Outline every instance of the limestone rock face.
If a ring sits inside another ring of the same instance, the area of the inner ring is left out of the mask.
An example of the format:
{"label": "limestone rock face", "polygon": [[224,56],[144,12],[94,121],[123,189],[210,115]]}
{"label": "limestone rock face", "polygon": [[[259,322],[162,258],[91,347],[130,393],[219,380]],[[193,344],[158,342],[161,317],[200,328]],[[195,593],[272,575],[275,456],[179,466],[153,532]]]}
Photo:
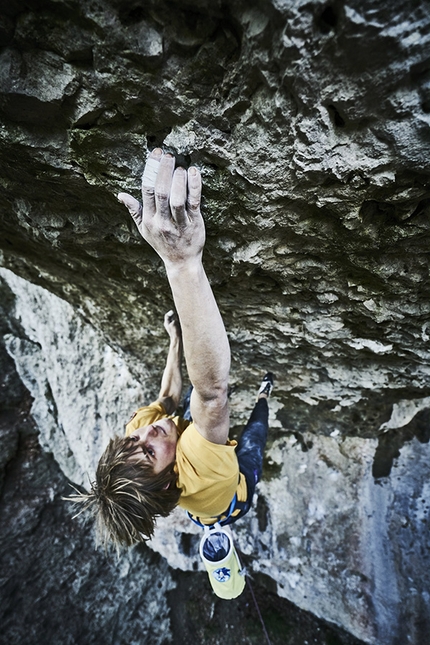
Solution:
{"label": "limestone rock face", "polygon": [[25,337],[5,334],[6,349],[15,362],[19,375],[34,399],[31,412],[40,430],[40,442],[43,448],[52,453],[63,472],[72,481],[87,487],[90,473],[94,474],[98,460],[111,436],[121,433],[137,402],[149,398],[144,386],[133,378],[121,356],[105,343],[100,333],[74,313],[73,307],[53,294],[22,279],[5,269],[0,269],[0,275],[14,295],[14,313],[22,328]]}
{"label": "limestone rock face", "polygon": [[[71,480],[81,484],[92,472],[107,438],[121,429],[132,409],[156,394],[166,348],[161,317],[172,305],[161,261],[141,239],[115,195],[120,190],[137,194],[147,149],[160,145],[176,154],[179,164],[197,164],[202,171],[207,239],[205,262],[228,331],[232,350],[232,435],[236,434],[247,418],[256,383],[268,368],[276,373],[276,391],[271,407],[271,432],[264,475],[254,512],[237,527],[238,540],[245,553],[254,553],[253,568],[274,578],[279,594],[372,644],[422,643],[428,632],[429,596],[427,522],[430,386],[430,343],[428,258],[430,198],[429,163],[430,123],[429,2],[263,0],[252,2],[165,1],[131,2],[123,0],[19,3],[2,2],[0,21],[0,196],[2,296],[10,302],[5,342],[20,377],[34,399],[31,410],[43,444]],[[152,545],[174,566],[192,569],[198,536],[178,517],[162,522]],[[6,436],[2,465],[16,449],[16,436]],[[16,399],[25,391],[16,376]]]}

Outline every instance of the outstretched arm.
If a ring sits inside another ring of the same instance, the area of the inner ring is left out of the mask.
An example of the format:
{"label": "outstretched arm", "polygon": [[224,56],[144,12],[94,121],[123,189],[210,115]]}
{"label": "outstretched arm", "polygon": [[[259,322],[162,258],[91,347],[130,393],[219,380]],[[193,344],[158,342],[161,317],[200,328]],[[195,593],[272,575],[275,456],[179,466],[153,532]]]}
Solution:
{"label": "outstretched arm", "polygon": [[227,395],[228,379],[230,364],[230,352],[226,332],[213,294],[201,262],[190,262],[185,265],[166,267],[169,281],[183,331],[184,349],[189,377],[194,386],[191,398],[191,415],[199,432],[211,442],[224,444],[228,439],[229,419]]}
{"label": "outstretched arm", "polygon": [[182,389],[182,373],[181,369],[183,348],[181,330],[179,322],[173,311],[169,311],[164,318],[164,326],[170,338],[169,348],[165,367],[162,378],[159,395],[157,400],[162,403],[165,409],[168,414],[173,414],[179,405]]}
{"label": "outstretched arm", "polygon": [[142,186],[143,207],[131,196],[121,193],[118,197],[128,208],[145,240],[154,248],[164,262],[181,326],[185,356],[189,377],[194,386],[191,402],[191,411],[197,430],[211,442],[223,444],[228,439],[229,418],[227,398],[227,391],[230,362],[230,348],[220,313],[202,264],[202,255],[205,239],[205,229],[200,210],[201,178],[197,168],[192,167],[187,171],[182,168],[175,168],[174,158],[158,149],[150,154],[143,177]]}

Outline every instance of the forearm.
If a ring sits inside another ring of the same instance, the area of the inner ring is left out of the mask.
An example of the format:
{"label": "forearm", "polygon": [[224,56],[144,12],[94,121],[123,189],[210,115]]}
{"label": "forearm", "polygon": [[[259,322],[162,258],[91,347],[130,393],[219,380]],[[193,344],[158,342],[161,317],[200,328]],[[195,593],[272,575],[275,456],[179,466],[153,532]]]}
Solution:
{"label": "forearm", "polygon": [[165,368],[162,377],[158,399],[162,402],[169,414],[173,413],[176,409],[179,403],[182,391],[182,356],[183,352],[182,345],[182,340],[180,336],[170,338],[169,349]]}
{"label": "forearm", "polygon": [[181,325],[184,350],[188,373],[191,381],[202,400],[210,400],[226,394],[230,365],[230,349],[226,332],[218,307],[200,258],[178,264],[166,264],[167,275],[172,292]]}
{"label": "forearm", "polygon": [[159,255],[165,263],[167,274],[181,326],[185,357],[189,376],[194,387],[190,402],[191,411],[197,431],[210,441],[222,444],[227,440],[229,423],[227,392],[230,363],[230,350],[227,336],[220,313],[201,261],[205,240],[205,228],[200,209],[201,191],[201,175],[196,167],[191,167],[186,171],[180,167],[175,168],[175,160],[169,153],[163,154],[160,149],[155,149],[150,154],[142,180],[142,194],[143,208],[135,198],[122,192],[118,197],[128,208],[143,237]]}

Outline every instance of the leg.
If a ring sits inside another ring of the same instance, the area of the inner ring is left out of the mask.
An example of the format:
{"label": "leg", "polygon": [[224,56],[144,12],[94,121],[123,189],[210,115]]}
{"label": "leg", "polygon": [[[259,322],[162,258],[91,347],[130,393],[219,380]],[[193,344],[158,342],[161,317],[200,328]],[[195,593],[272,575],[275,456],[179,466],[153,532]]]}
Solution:
{"label": "leg", "polygon": [[237,503],[236,507],[241,509],[240,513],[231,519],[228,523],[232,523],[247,513],[251,506],[255,489],[256,483],[261,479],[264,449],[266,444],[268,431],[268,418],[269,412],[267,400],[273,388],[273,374],[267,373],[263,380],[257,396],[257,401],[251,414],[250,418],[241,435],[236,452],[239,464],[239,470],[245,476],[247,485],[247,498],[246,502]]}
{"label": "leg", "polygon": [[248,489],[252,481],[252,493],[255,488],[256,483],[261,479],[262,471],[263,453],[267,439],[268,427],[268,407],[267,398],[260,398],[255,405],[249,420],[242,433],[238,444],[237,453],[240,471],[244,474],[247,480]]}
{"label": "leg", "polygon": [[193,387],[191,384],[183,398],[182,405],[183,411],[182,418],[189,421],[193,421],[190,408],[190,400]]}

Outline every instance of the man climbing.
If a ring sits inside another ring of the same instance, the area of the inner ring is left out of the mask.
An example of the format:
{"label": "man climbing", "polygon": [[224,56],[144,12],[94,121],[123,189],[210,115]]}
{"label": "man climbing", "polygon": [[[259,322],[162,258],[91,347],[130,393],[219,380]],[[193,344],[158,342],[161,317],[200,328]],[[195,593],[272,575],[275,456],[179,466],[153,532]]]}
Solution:
{"label": "man climbing", "polygon": [[[156,148],[149,156],[142,179],[142,205],[129,195],[120,192],[118,199],[127,207],[144,239],[153,247],[164,263],[178,318],[170,311],[163,322],[170,337],[170,345],[158,400],[138,410],[127,425],[125,437],[112,439],[100,460],[91,492],[77,497],[95,512],[103,539],[127,546],[152,536],[157,516],[167,516],[177,504],[187,510],[194,519],[206,525],[219,521],[226,524],[235,521],[249,510],[256,483],[261,477],[263,452],[267,437],[268,419],[268,398],[274,384],[270,372],[263,379],[251,417],[243,432],[238,445],[229,439],[228,381],[230,365],[230,348],[222,319],[202,264],[202,254],[205,241],[205,229],[200,210],[201,177],[197,168],[175,168],[175,157]],[[180,399],[182,387],[181,364],[183,351],[190,380],[193,386],[189,404],[191,421],[174,415]]]}

